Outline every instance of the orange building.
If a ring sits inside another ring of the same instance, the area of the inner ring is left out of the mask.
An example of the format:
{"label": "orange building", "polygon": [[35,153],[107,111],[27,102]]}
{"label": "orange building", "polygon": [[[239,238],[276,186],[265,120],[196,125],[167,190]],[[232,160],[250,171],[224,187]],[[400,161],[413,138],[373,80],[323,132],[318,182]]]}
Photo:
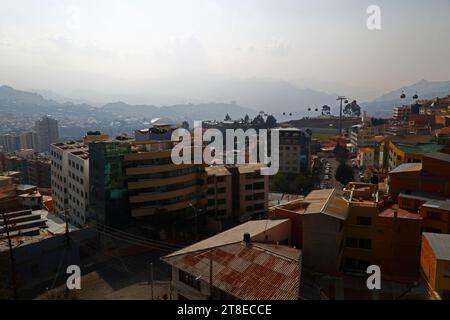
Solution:
{"label": "orange building", "polygon": [[421,271],[430,293],[430,296],[436,299],[450,299],[450,235],[431,233],[423,233],[421,251]]}
{"label": "orange building", "polygon": [[405,163],[397,167],[393,170],[389,172],[390,188],[390,194],[395,198],[401,192],[415,191],[432,193],[447,197],[450,197],[450,154],[447,154],[439,152],[434,152],[423,155],[422,163]]}
{"label": "orange building", "polygon": [[421,245],[421,226],[422,218],[417,212],[400,208],[395,204],[381,211],[376,220],[376,231],[374,253],[375,259],[375,263],[381,267],[383,278],[411,282],[411,279],[417,280],[419,273],[420,247]]}

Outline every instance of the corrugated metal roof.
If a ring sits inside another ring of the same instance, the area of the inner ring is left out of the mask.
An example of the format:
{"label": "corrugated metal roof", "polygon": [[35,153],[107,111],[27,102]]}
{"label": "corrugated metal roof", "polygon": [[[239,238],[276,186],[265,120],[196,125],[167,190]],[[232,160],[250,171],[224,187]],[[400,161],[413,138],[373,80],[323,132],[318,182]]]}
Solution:
{"label": "corrugated metal roof", "polygon": [[431,247],[435,255],[437,260],[445,260],[450,261],[450,235],[446,234],[442,234],[430,233],[424,232],[423,235],[427,240]]}
{"label": "corrugated metal roof", "polygon": [[412,172],[421,171],[422,169],[422,163],[405,163],[398,166],[394,169],[389,172],[390,173]]}
{"label": "corrugated metal roof", "polygon": [[298,300],[298,289],[301,270],[300,264],[301,251],[290,247],[256,243],[249,245],[241,242],[226,245],[209,250],[201,250],[180,255],[162,258],[169,264],[209,283],[211,254],[213,263],[212,267],[213,279],[213,286],[231,295],[244,300]]}

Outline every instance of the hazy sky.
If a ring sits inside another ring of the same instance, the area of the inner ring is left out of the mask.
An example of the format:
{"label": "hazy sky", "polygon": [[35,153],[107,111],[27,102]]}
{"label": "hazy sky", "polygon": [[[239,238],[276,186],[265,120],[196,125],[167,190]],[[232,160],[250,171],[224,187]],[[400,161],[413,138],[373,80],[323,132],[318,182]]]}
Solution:
{"label": "hazy sky", "polygon": [[[133,84],[152,79],[178,77],[183,74],[200,76],[283,79],[293,83],[320,89],[330,89],[336,83],[367,89],[377,92],[394,89],[420,80],[450,80],[450,0],[413,1],[365,0],[185,0],[104,0],[69,1],[59,0],[0,0],[0,83],[26,88],[35,88],[69,92],[80,90],[108,90],[109,84],[124,81],[130,85],[122,92],[132,91]],[[373,3],[381,8],[381,30],[367,30],[367,7]]]}

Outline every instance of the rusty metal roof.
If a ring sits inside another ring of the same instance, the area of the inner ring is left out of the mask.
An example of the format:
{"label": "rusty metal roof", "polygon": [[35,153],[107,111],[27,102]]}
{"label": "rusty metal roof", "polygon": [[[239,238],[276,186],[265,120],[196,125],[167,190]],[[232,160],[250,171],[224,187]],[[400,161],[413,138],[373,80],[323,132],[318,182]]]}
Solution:
{"label": "rusty metal roof", "polygon": [[209,283],[211,254],[213,263],[213,286],[239,299],[248,300],[298,300],[298,289],[301,270],[301,251],[287,246],[269,244],[253,243],[249,245],[241,242],[217,247],[210,250],[203,250],[172,256],[167,256],[162,259],[169,264]]}

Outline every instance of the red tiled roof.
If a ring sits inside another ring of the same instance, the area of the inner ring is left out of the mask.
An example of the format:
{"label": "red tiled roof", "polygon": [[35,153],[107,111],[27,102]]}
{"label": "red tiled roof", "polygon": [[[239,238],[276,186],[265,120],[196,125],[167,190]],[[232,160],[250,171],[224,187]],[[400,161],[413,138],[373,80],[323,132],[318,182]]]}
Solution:
{"label": "red tiled roof", "polygon": [[298,296],[298,288],[301,270],[300,263],[301,251],[297,249],[286,246],[256,243],[250,245],[240,242],[217,247],[210,250],[201,250],[188,253],[164,257],[163,260],[175,267],[195,276],[209,283],[210,273],[210,256],[212,251],[213,268],[213,286],[239,299],[250,300],[296,300]]}
{"label": "red tiled roof", "polygon": [[399,208],[398,209],[396,205],[392,205],[394,206],[389,207],[382,211],[379,215],[380,217],[384,217],[393,218],[394,216],[394,212],[397,211],[397,217],[400,218],[408,219],[421,220],[422,218],[419,214],[413,211],[411,211]]}

